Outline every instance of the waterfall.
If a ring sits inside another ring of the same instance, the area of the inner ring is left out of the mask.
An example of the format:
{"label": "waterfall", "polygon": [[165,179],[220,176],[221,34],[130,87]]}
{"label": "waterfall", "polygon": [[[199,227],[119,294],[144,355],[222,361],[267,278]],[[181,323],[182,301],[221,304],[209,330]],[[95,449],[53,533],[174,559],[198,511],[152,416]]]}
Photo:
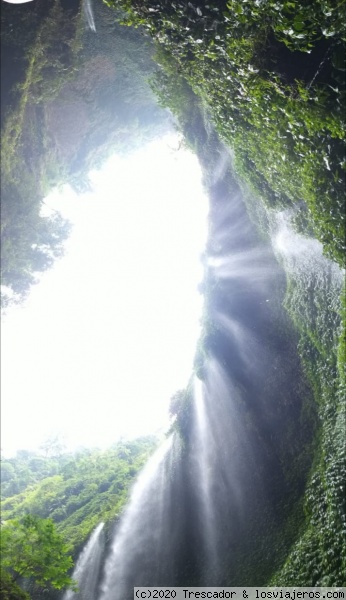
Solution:
{"label": "waterfall", "polygon": [[243,402],[242,394],[230,379],[218,360],[212,357],[207,360],[205,382],[195,382],[194,399],[194,413],[190,457],[195,510],[198,516],[198,526],[199,536],[198,545],[200,578],[198,584],[211,586],[226,585],[227,579],[224,566],[227,561],[231,564],[234,547],[242,545],[239,538],[246,537],[248,530],[248,514],[255,498],[260,508],[266,504],[261,483],[256,476],[256,470],[262,466],[261,456],[256,457],[256,438],[251,439],[246,429],[244,418],[239,409]]}
{"label": "waterfall", "polygon": [[105,564],[104,574],[101,590],[100,600],[111,600],[118,599],[125,600],[133,598],[133,587],[139,585],[168,585],[168,581],[174,582],[173,572],[174,568],[174,543],[179,531],[179,526],[174,524],[174,510],[172,504],[174,500],[174,492],[171,480],[173,474],[174,466],[180,455],[180,447],[178,438],[169,437],[149,460],[139,477],[133,488],[128,506],[114,536],[111,549]]}
{"label": "waterfall", "polygon": [[[277,325],[284,313],[277,296],[284,293],[285,277],[269,245],[260,240],[246,214],[238,191],[227,193],[212,204],[210,215],[211,241],[206,268],[206,286],[217,281],[217,293],[208,309],[208,316],[213,324],[209,331],[206,324],[203,381],[193,378],[190,409],[182,418],[189,421],[182,444],[177,434],[169,438],[148,462],[133,488],[128,506],[118,525],[104,565],[98,600],[131,600],[134,586],[237,585],[246,580],[248,585],[258,585],[266,580],[277,558],[271,535],[279,529],[283,516],[282,501],[287,503],[292,485],[282,468],[289,452],[291,462],[303,442],[294,425],[299,421],[302,399],[308,395],[303,382],[296,393],[301,371],[295,348],[284,341]],[[295,437],[294,448],[287,440],[292,430]],[[269,490],[265,483],[269,479],[271,483]],[[304,478],[304,470],[296,476]]]}
{"label": "waterfall", "polygon": [[217,572],[217,566],[216,527],[216,521],[215,508],[212,495],[212,460],[214,441],[208,420],[205,402],[205,385],[200,381],[195,379],[194,386],[194,420],[195,426],[193,434],[195,451],[193,452],[194,470],[201,512],[201,519],[205,525],[200,529],[203,533],[202,538],[202,542],[206,552],[206,562],[207,568],[203,569],[208,582],[208,576],[210,572]]}
{"label": "waterfall", "polygon": [[96,32],[96,28],[95,24],[93,11],[92,4],[92,0],[84,0],[83,6],[84,12],[88,25],[88,26],[92,31]]}
{"label": "waterfall", "polygon": [[[324,256],[322,244],[318,240],[304,236],[295,232],[291,224],[293,212],[288,210],[276,214],[271,226],[271,232],[274,251],[282,263],[291,282],[287,301],[288,305],[294,306],[294,313],[299,316],[300,321],[308,328],[316,329],[325,346],[334,344],[334,337],[338,330],[340,323],[340,296],[344,280],[345,272],[335,263]],[[316,316],[306,307],[316,306]],[[317,309],[321,305],[327,308],[323,313]]]}
{"label": "waterfall", "polygon": [[[128,505],[115,530],[100,577],[95,553],[90,600],[132,600],[134,586],[265,586],[287,555],[298,532],[285,526],[303,495],[311,465],[314,415],[311,391],[302,372],[297,350],[298,337],[282,306],[285,293],[300,321],[315,328],[327,344],[332,343],[338,324],[338,306],[342,277],[340,269],[324,257],[320,243],[294,233],[290,225],[290,215],[285,213],[267,215],[273,245],[259,238],[248,216],[238,188],[229,189],[226,154],[221,152],[219,176],[210,185],[210,238],[208,244],[205,277],[207,320],[203,323],[202,366],[185,392],[187,401],[177,413],[174,432],[152,456],[134,484]],[[75,576],[85,591],[83,572],[90,571],[85,554],[91,539],[77,564]],[[317,304],[322,300],[326,311],[309,311],[312,303]],[[73,594],[69,591],[63,600],[72,600]]]}
{"label": "waterfall", "polygon": [[295,280],[304,280],[304,285],[311,289],[314,287],[321,287],[331,286],[331,292],[339,291],[343,281],[344,273],[342,269],[335,263],[326,258],[323,254],[323,246],[319,241],[313,238],[306,237],[294,231],[291,222],[294,213],[290,209],[276,214],[271,225],[271,233],[274,250],[284,264],[286,272],[293,276]]}
{"label": "waterfall", "polygon": [[73,572],[72,578],[77,581],[79,590],[76,592],[69,590],[63,595],[63,600],[94,600],[98,583],[101,561],[104,548],[103,531],[104,523],[100,523],[95,529],[89,539],[82,551],[77,561],[76,566]]}

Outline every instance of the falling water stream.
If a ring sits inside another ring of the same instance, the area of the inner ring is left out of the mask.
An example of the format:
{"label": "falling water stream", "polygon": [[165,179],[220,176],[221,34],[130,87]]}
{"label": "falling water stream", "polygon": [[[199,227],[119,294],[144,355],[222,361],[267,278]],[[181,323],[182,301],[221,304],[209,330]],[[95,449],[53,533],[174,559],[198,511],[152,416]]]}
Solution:
{"label": "falling water stream", "polygon": [[92,4],[92,0],[84,0],[83,6],[84,12],[87,22],[89,29],[95,32],[96,32],[96,28],[95,24],[93,11]]}
{"label": "falling water stream", "polygon": [[212,458],[214,442],[208,421],[205,400],[205,387],[203,383],[196,379],[194,382],[194,418],[195,427],[193,432],[195,449],[193,456],[195,463],[193,471],[195,474],[195,484],[200,498],[201,520],[204,524],[201,528],[203,537],[202,542],[206,552],[208,568],[204,570],[206,582],[208,581],[210,572],[217,573],[218,560],[216,538],[215,539],[216,525],[216,519],[215,508],[212,497]]}
{"label": "falling water stream", "polygon": [[164,585],[169,580],[173,581],[172,572],[174,565],[171,552],[178,529],[171,518],[174,514],[174,508],[172,504],[174,497],[171,487],[171,478],[173,465],[180,453],[179,439],[170,437],[165,441],[148,462],[138,479],[133,489],[129,504],[119,525],[104,567],[104,573],[101,588],[100,600],[126,599],[131,593],[134,585],[149,585],[153,580],[158,584]]}
{"label": "falling water stream", "polygon": [[94,600],[97,587],[100,568],[104,545],[103,533],[104,523],[100,523],[95,529],[89,539],[79,557],[75,568],[72,577],[78,583],[78,592],[74,592],[69,590],[63,595],[63,600]]}
{"label": "falling water stream", "polygon": [[331,308],[337,309],[340,293],[344,277],[344,273],[337,264],[327,259],[323,254],[323,246],[318,240],[306,237],[295,232],[291,225],[292,211],[288,210],[276,214],[271,226],[272,232],[273,247],[276,254],[278,254],[285,266],[285,271],[302,283],[303,287],[311,292],[316,288],[320,290],[323,289],[324,293],[328,293],[330,302],[332,302]]}

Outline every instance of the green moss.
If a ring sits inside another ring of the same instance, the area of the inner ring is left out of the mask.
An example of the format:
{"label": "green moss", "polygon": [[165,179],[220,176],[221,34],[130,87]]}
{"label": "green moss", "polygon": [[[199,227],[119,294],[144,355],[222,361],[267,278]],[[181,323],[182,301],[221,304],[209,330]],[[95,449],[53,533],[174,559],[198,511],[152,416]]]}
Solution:
{"label": "green moss", "polygon": [[[110,1],[106,4],[120,6],[128,13],[128,23],[143,27],[158,41],[160,64],[165,70],[159,72],[156,83],[159,96],[180,118],[186,99],[186,88],[182,83],[184,78],[207,107],[221,137],[234,150],[236,168],[260,198],[270,207],[287,207],[304,202],[309,212],[309,228],[323,244],[327,255],[340,264],[344,264],[345,249],[344,158],[345,123],[343,109],[345,89],[342,73],[345,63],[335,58],[341,56],[344,45],[344,36],[337,7],[330,3],[309,2],[299,7],[284,0],[259,4],[254,0],[221,2],[210,2],[197,11],[180,1],[169,7],[163,2],[128,0]],[[305,72],[298,67],[301,60],[306,62]],[[185,117],[191,120],[191,111],[185,111]],[[311,57],[310,63],[306,58],[311,52]],[[327,64],[330,74],[325,75]]]}
{"label": "green moss", "polygon": [[[298,284],[291,281],[286,301],[286,305],[301,334],[299,349],[303,363],[313,389],[318,412],[319,425],[315,439],[314,461],[304,498],[304,510],[305,518],[298,541],[294,544],[283,566],[270,581],[270,585],[291,586],[336,586],[345,584],[343,575],[346,567],[346,554],[344,528],[345,520],[345,507],[346,455],[345,447],[346,427],[344,368],[344,334],[345,322],[341,320],[339,312],[331,309],[328,293],[329,286],[323,289],[316,286],[313,302],[302,302],[303,291]],[[344,306],[341,313],[344,319]]]}

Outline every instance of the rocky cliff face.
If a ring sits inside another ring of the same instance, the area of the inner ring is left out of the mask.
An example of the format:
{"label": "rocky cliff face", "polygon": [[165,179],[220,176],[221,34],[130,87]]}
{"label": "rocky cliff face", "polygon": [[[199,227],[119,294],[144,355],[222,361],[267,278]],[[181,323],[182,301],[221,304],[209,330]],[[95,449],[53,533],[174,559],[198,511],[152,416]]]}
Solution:
{"label": "rocky cliff face", "polygon": [[[2,248],[2,267],[3,283],[20,296],[26,293],[34,280],[33,271],[42,270],[39,264],[29,259],[32,247],[42,239],[40,210],[42,200],[54,186],[69,182],[78,192],[88,188],[88,171],[99,166],[113,152],[127,152],[171,128],[168,114],[157,106],[146,78],[156,69],[151,58],[152,46],[137,32],[120,26],[116,21],[115,13],[100,2],[94,15],[97,25],[97,33],[87,29],[81,5],[67,7],[51,0],[44,5],[38,0],[31,11],[8,6],[2,15],[2,54],[5,58],[2,71],[2,231],[6,240]],[[32,225],[25,225],[24,215],[30,212],[32,216]],[[62,236],[62,231],[56,231],[56,237]]]}

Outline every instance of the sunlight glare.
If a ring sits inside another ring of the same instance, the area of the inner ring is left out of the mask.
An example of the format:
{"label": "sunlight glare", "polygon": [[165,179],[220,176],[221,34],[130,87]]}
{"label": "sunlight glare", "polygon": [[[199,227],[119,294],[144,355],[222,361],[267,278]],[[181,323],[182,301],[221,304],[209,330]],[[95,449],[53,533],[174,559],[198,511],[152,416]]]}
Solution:
{"label": "sunlight glare", "polygon": [[66,244],[66,253],[33,289],[25,305],[10,309],[4,319],[2,334],[3,363],[2,368],[2,447],[7,456],[19,448],[34,449],[51,435],[64,435],[68,448],[100,446],[105,447],[121,437],[129,438],[156,432],[168,426],[168,401],[176,390],[186,385],[191,374],[196,341],[199,335],[202,298],[196,289],[204,274],[200,258],[206,241],[208,202],[202,186],[201,171],[196,157],[187,150],[177,149],[179,137],[168,136],[125,158],[113,156],[101,170],[90,173],[93,191],[79,196],[66,186],[62,192],[54,191],[45,201],[48,206],[58,210],[73,223],[73,230]]}

